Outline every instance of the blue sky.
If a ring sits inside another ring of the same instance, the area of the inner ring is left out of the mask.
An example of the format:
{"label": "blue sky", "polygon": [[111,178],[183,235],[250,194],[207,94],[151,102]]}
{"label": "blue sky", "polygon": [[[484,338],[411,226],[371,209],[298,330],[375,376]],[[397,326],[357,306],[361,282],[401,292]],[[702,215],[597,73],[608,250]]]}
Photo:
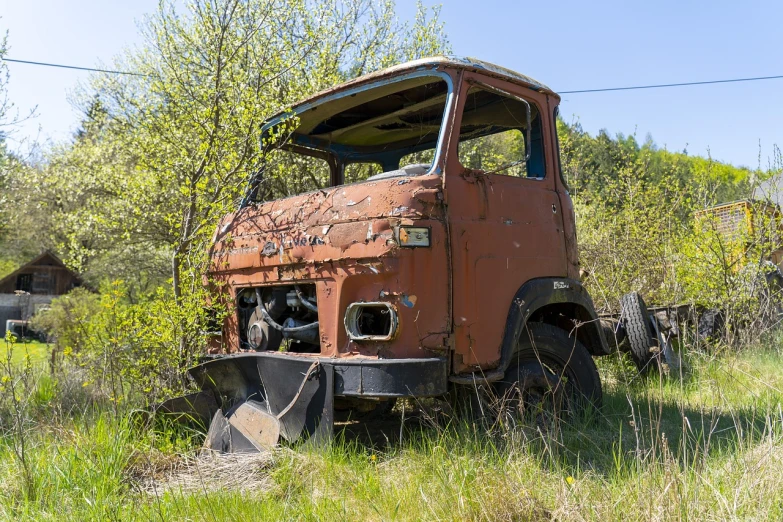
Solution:
{"label": "blue sky", "polygon": [[[444,0],[441,14],[455,53],[491,61],[534,77],[556,90],[566,90],[757,76],[783,75],[783,1],[677,1],[557,2]],[[561,112],[569,120],[577,120],[592,134],[603,128],[612,133],[636,134],[641,142],[650,134],[661,147],[703,155],[709,151],[715,159],[752,167],[766,166],[774,144],[783,145],[783,80],[641,91],[564,95]],[[71,0],[0,0],[0,30],[9,29],[12,58],[90,66],[110,63],[113,55],[139,42],[136,22],[157,6],[155,0]],[[39,117],[22,125],[14,139],[32,136],[54,140],[66,140],[78,124],[79,115],[68,103],[68,94],[87,73],[9,63],[11,78],[9,96],[22,112],[37,104]],[[400,17],[411,18],[415,9],[415,0],[397,0]]]}

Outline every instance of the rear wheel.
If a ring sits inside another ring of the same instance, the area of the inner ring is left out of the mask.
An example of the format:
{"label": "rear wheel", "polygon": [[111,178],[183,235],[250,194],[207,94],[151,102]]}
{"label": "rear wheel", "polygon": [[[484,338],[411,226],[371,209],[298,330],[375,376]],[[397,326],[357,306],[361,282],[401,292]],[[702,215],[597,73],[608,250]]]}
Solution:
{"label": "rear wheel", "polygon": [[503,405],[511,407],[527,418],[538,418],[542,414],[551,414],[557,417],[569,416],[580,413],[587,407],[600,407],[602,400],[602,391],[600,379],[592,357],[582,343],[559,328],[543,323],[534,323],[528,325],[518,342],[517,350],[501,381],[495,383],[494,388]]}

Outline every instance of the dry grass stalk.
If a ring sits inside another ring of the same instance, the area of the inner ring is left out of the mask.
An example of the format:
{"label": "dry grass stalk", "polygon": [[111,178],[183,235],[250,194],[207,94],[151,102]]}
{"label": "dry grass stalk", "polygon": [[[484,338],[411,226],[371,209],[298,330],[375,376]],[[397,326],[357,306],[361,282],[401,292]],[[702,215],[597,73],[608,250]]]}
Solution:
{"label": "dry grass stalk", "polygon": [[167,492],[184,494],[211,493],[219,491],[244,492],[257,492],[270,490],[272,483],[268,473],[275,463],[277,450],[259,453],[229,454],[220,454],[212,451],[204,450],[195,456],[185,456],[162,467],[149,460],[147,466],[138,466],[135,474],[140,482],[139,489],[149,494],[157,496]]}

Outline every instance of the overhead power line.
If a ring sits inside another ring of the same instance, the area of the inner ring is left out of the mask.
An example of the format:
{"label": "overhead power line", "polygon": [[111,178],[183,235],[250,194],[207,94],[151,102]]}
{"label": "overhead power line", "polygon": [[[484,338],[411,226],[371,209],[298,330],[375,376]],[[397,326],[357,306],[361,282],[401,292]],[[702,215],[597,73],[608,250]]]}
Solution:
{"label": "overhead power line", "polygon": [[52,67],[77,70],[97,72],[126,75],[145,76],[144,74],[132,72],[112,70],[101,69],[68,65],[48,63],[32,61],[7,58],[2,58],[3,61],[26,64]]}
{"label": "overhead power line", "polygon": [[[575,94],[619,91],[652,89],[717,84],[772,80],[779,79],[783,79],[783,75],[727,79],[674,83],[645,85],[635,86],[613,87],[589,89],[558,91],[561,94]],[[114,74],[141,76],[147,76],[141,73],[93,68],[59,64],[22,60],[7,58],[3,58],[4,61],[16,63],[78,70]]]}
{"label": "overhead power line", "polygon": [[754,77],[716,80],[662,84],[636,86],[618,87],[603,88],[563,91],[557,91],[561,94],[567,94],[588,93],[645,89],[666,88],[688,86],[743,82],[757,81],[779,79],[783,79],[783,75],[774,76]]}

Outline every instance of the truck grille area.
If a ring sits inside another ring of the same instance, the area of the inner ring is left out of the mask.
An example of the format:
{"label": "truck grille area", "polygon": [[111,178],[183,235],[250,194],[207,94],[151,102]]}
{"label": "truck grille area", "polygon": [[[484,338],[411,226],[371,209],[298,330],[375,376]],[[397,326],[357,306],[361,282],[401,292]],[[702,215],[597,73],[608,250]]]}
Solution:
{"label": "truck grille area", "polygon": [[273,286],[245,288],[237,292],[237,307],[240,345],[243,350],[266,351],[286,351],[304,353],[320,353],[320,347],[316,293],[314,284],[297,284]]}

